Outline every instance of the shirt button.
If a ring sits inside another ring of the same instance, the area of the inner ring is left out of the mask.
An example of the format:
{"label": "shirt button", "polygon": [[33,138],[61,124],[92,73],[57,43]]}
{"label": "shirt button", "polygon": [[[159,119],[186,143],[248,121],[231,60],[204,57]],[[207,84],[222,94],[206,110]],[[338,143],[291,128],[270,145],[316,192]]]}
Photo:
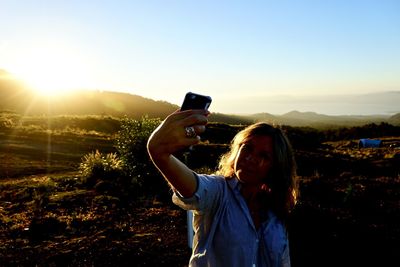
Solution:
{"label": "shirt button", "polygon": [[256,243],[259,243],[259,239],[256,239]]}

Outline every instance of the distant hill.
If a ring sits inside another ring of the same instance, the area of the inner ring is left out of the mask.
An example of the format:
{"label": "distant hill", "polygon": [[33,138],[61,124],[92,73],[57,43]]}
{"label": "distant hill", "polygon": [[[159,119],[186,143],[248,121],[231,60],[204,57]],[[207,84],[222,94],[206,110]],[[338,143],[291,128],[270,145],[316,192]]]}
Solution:
{"label": "distant hill", "polygon": [[378,124],[384,122],[391,123],[395,125],[400,125],[399,120],[394,118],[389,121],[389,116],[381,115],[383,116],[333,116],[320,114],[313,112],[306,112],[292,111],[282,115],[274,115],[267,113],[262,113],[244,116],[239,117],[247,122],[262,122],[260,121],[271,123],[277,125],[287,125],[301,127],[328,128],[360,126],[367,124],[374,123]]}
{"label": "distant hill", "polygon": [[[140,118],[145,115],[152,117],[164,118],[169,114],[180,107],[164,101],[157,101],[140,96],[126,93],[103,91],[94,91],[84,90],[49,101],[45,98],[38,97],[21,82],[15,79],[4,70],[0,70],[0,111],[12,111],[21,114],[34,115],[109,115],[118,117],[127,116],[133,118]],[[267,113],[261,113],[249,115],[241,115],[214,113],[210,114],[210,121],[232,124],[247,124],[260,121],[264,121],[276,124],[285,125],[311,127],[361,126],[370,123],[388,122],[394,125],[400,125],[400,113],[390,117],[385,115],[373,116],[331,116],[310,112],[292,111],[282,115],[275,115]],[[397,92],[390,92],[394,98],[397,97]]]}
{"label": "distant hill", "polygon": [[36,96],[32,91],[28,89],[20,82],[14,79],[10,78],[6,72],[0,70],[0,110],[10,110],[21,114],[34,115],[42,115],[46,114],[55,115],[110,115],[119,117],[126,116],[137,118],[147,115],[150,117],[165,117],[179,107],[164,101],[157,101],[136,95],[125,93],[102,91],[93,91],[85,90],[79,91],[60,97],[55,97],[50,101],[45,98]]}
{"label": "distant hill", "polygon": [[400,113],[398,113],[394,115],[389,118],[388,121],[391,124],[396,125],[400,125]]}
{"label": "distant hill", "polygon": [[[335,94],[330,93],[310,95],[289,95],[281,94],[260,96],[258,95],[247,95],[245,103],[249,109],[256,110],[271,112],[271,110],[279,110],[279,113],[284,113],[287,107],[292,107],[291,110],[298,110],[303,112],[312,111],[319,111],[320,114],[356,114],[360,115],[379,114],[392,115],[400,112],[400,87],[398,90],[379,92],[357,94],[353,94],[350,89],[348,94]],[[263,109],[267,107],[270,109]]]}
{"label": "distant hill", "polygon": [[363,116],[357,115],[346,115],[336,116],[319,114],[314,112],[306,112],[292,111],[278,117],[281,123],[294,126],[300,126],[321,127],[344,126],[357,126],[372,123],[388,122],[387,121],[390,116],[380,115]]}

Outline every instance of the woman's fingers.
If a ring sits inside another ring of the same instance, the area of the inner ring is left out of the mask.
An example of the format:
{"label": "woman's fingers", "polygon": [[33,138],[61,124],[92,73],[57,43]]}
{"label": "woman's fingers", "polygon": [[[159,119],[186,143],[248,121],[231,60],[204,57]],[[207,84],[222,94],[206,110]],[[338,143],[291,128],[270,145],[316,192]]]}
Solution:
{"label": "woman's fingers", "polygon": [[205,130],[205,125],[206,125],[208,121],[207,117],[209,114],[209,112],[205,110],[189,110],[185,111],[179,111],[175,112],[168,116],[164,122],[168,128],[169,127],[177,129],[184,129],[186,133],[186,127],[191,126],[193,126],[195,130],[198,134],[203,133]]}
{"label": "woman's fingers", "polygon": [[201,109],[199,110],[194,110],[176,111],[170,115],[175,117],[178,119],[183,119],[188,118],[195,115],[198,115],[207,117],[210,113],[210,112],[206,110],[201,110]]}
{"label": "woman's fingers", "polygon": [[205,131],[205,126],[208,122],[207,117],[210,112],[203,110],[188,110],[186,111],[176,111],[168,116],[153,134],[151,138],[152,147],[158,146],[157,150],[172,153],[183,148],[199,143],[200,139],[199,135]]}
{"label": "woman's fingers", "polygon": [[208,120],[206,116],[202,114],[193,114],[183,119],[182,120],[182,124],[186,126],[199,125],[204,125],[208,123]]}

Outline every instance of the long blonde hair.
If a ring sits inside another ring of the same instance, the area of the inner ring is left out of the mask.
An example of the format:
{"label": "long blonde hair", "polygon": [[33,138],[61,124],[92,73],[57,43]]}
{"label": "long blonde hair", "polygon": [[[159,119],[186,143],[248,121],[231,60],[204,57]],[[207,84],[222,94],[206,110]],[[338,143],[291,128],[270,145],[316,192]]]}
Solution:
{"label": "long blonde hair", "polygon": [[265,183],[271,190],[271,195],[270,199],[272,203],[270,203],[271,207],[279,217],[286,218],[290,211],[294,206],[297,200],[298,192],[298,187],[295,161],[292,147],[288,139],[281,129],[266,123],[262,122],[250,125],[238,133],[232,140],[229,151],[221,157],[217,173],[229,179],[235,176],[234,163],[241,146],[254,136],[269,136],[273,139],[274,162],[271,170],[267,177],[265,177]]}

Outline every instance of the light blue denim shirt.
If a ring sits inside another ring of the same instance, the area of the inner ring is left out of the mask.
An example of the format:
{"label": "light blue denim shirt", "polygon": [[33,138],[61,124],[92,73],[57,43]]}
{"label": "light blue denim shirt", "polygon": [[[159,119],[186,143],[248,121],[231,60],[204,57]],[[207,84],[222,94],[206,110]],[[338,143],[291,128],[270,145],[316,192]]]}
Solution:
{"label": "light blue denim shirt", "polygon": [[198,187],[193,197],[189,198],[184,198],[175,192],[173,196],[173,202],[185,210],[194,210],[193,225],[194,230],[193,251],[190,261],[189,266],[194,267],[214,266],[245,267],[290,267],[289,247],[286,229],[282,223],[272,212],[268,212],[268,218],[257,231],[246,203],[240,192],[240,184],[236,178],[228,180],[221,176],[207,175],[197,175]]}

